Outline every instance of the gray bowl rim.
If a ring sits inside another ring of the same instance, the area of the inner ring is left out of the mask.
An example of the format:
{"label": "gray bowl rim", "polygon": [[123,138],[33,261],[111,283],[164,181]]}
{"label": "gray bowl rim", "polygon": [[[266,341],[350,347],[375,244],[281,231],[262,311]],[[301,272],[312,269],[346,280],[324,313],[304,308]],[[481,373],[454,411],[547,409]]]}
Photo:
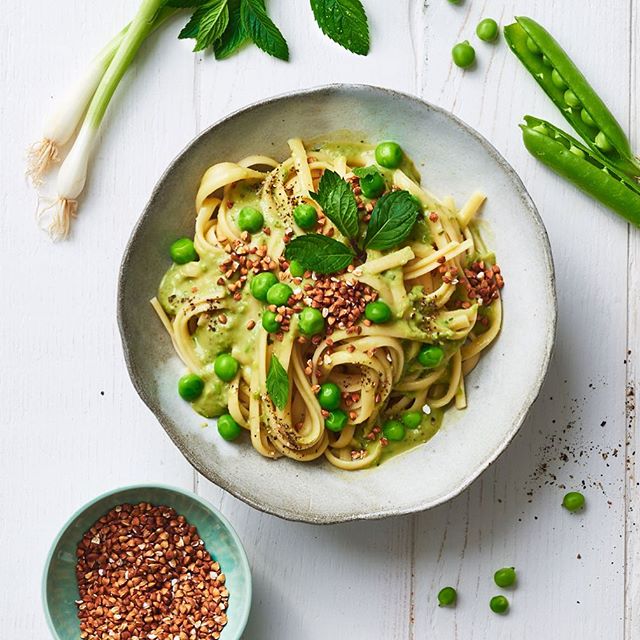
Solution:
{"label": "gray bowl rim", "polygon": [[120,492],[145,489],[158,489],[180,494],[195,501],[217,517],[229,533],[239,552],[242,568],[246,575],[249,595],[249,603],[242,621],[240,631],[244,632],[250,614],[253,590],[251,568],[241,539],[227,518],[215,507],[202,497],[191,491],[170,485],[144,483],[123,486],[104,492],[81,506],[66,520],[53,541],[47,554],[41,580],[41,599],[46,621],[53,637],[57,640],[61,639],[52,621],[47,593],[47,579],[55,551],[60,541],[72,523],[91,507],[102,500]]}
{"label": "gray bowl rim", "polygon": [[[436,507],[452,499],[461,493],[497,460],[515,437],[540,393],[554,351],[557,328],[557,302],[555,269],[547,230],[529,193],[518,174],[495,147],[482,135],[461,119],[449,111],[411,94],[378,86],[364,84],[334,83],[284,93],[254,102],[230,113],[197,134],[174,158],[157,182],[142,212],[135,225],[125,248],[119,272],[117,300],[117,317],[126,365],[133,385],[139,396],[160,423],[169,437],[192,466],[204,477],[255,509],[287,520],[315,524],[333,524],[361,520],[373,520],[425,511]],[[522,409],[515,418],[511,428],[489,458],[460,482],[458,486],[443,496],[404,508],[390,508],[377,511],[335,516],[282,512],[264,505],[243,492],[242,488],[234,485],[222,476],[209,477],[188,454],[186,450],[172,433],[169,426],[170,418],[154,405],[154,400],[145,390],[133,360],[127,340],[124,316],[124,297],[123,290],[127,269],[135,248],[138,232],[149,213],[149,207],[159,193],[165,180],[177,164],[199,140],[221,125],[266,104],[285,103],[290,99],[305,96],[321,97],[338,91],[348,91],[361,94],[363,99],[372,92],[411,102],[439,113],[450,120],[483,146],[487,152],[507,174],[517,191],[539,233],[544,249],[543,261],[548,277],[547,287],[552,301],[551,310],[552,315],[547,326],[544,357],[535,382],[530,389]]]}

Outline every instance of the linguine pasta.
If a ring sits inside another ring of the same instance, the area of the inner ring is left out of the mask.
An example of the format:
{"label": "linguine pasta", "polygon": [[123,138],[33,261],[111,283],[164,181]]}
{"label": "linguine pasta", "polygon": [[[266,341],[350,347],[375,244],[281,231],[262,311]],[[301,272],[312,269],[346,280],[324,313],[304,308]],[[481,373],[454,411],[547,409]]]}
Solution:
{"label": "linguine pasta", "polygon": [[[340,469],[353,470],[376,464],[388,456],[428,440],[438,429],[445,409],[466,407],[465,379],[500,330],[502,275],[479,235],[475,219],[485,197],[475,192],[459,210],[451,197],[441,200],[420,185],[417,173],[408,159],[393,169],[376,165],[375,147],[364,144],[319,144],[307,150],[300,139],[291,139],[291,155],[282,162],[260,155],[214,165],[205,172],[198,190],[193,244],[198,259],[171,266],[152,302],[186,368],[204,384],[192,402],[195,410],[206,417],[225,415],[226,423],[246,431],[253,446],[262,456],[307,461],[323,458]],[[360,240],[346,237],[317,200],[323,173],[334,172],[350,186],[357,206],[359,231],[364,234],[382,199],[365,197],[356,170],[368,166],[384,178],[384,192],[407,191],[420,208],[409,235],[397,245],[384,250],[364,249]],[[307,234],[321,234],[352,248],[354,258],[348,266],[332,273],[318,273],[290,263],[288,247]],[[285,304],[271,304],[252,295],[252,279],[269,271],[292,292]],[[262,228],[251,233],[239,227],[240,211],[247,208],[262,213]],[[294,209],[301,204],[313,205],[317,219],[312,229],[299,227]],[[339,409],[326,410],[321,404],[328,382],[339,387]],[[219,354],[229,354],[238,366],[222,377],[215,370]],[[311,308],[321,319],[321,331],[305,330],[305,310]],[[377,319],[371,303],[384,303]],[[274,327],[266,330],[268,313]]]}

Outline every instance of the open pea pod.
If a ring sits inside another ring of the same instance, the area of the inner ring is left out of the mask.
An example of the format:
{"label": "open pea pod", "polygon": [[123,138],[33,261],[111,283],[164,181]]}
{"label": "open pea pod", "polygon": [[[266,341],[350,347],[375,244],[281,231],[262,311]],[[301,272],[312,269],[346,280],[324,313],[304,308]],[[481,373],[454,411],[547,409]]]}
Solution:
{"label": "open pea pod", "polygon": [[521,126],[525,146],[532,155],[559,174],[596,199],[618,213],[636,226],[640,226],[640,186],[631,178],[611,165],[603,161],[599,154],[595,154],[585,145],[548,122],[531,116],[525,116],[525,124]]}
{"label": "open pea pod", "polygon": [[633,153],[629,141],[620,125],[577,67],[558,43],[541,25],[528,17],[516,17],[517,22],[504,28],[505,39],[513,51],[560,110],[563,115],[594,152],[622,172],[633,177],[640,176],[640,163]]}

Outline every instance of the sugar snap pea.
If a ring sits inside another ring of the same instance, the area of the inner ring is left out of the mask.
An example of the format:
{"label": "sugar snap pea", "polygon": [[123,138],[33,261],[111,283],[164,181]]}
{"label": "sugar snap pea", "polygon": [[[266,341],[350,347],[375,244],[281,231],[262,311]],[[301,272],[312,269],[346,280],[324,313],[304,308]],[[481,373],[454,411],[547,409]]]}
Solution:
{"label": "sugar snap pea", "polygon": [[559,109],[564,116],[595,153],[603,156],[608,162],[619,170],[633,177],[640,176],[640,161],[633,154],[628,138],[615,118],[581,72],[554,38],[539,24],[527,17],[517,17],[515,23],[504,28],[504,32],[506,40],[512,50]]}
{"label": "sugar snap pea", "polygon": [[640,226],[640,184],[602,159],[601,155],[594,152],[585,145],[548,122],[531,116],[525,116],[525,124],[521,126],[525,146],[532,155],[559,174],[593,197],[612,209],[636,226]]}

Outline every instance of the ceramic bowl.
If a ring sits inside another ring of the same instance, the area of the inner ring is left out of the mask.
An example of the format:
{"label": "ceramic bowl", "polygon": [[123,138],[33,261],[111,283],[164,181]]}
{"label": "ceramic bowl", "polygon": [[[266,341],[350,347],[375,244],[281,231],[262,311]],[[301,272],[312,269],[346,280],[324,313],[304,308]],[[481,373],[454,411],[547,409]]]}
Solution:
{"label": "ceramic bowl", "polygon": [[42,592],[43,604],[47,621],[53,636],[57,640],[80,640],[80,630],[75,601],[79,598],[75,574],[76,548],[85,532],[101,517],[119,504],[144,502],[171,507],[195,526],[209,553],[219,563],[227,578],[226,583],[230,595],[228,612],[228,622],[221,634],[221,640],[240,640],[250,612],[252,587],[250,569],[244,549],[237,535],[226,518],[211,505],[193,493],[166,485],[124,487],[101,495],[78,510],[63,527],[54,542],[47,558],[43,577]]}
{"label": "ceramic bowl", "polygon": [[[483,137],[450,113],[412,96],[369,86],[335,85],[288,94],[261,102],[234,113],[201,133],[179,154],[158,183],[133,232],[121,264],[118,305],[119,322],[127,364],[135,388],[186,458],[207,478],[254,507],[288,519],[319,523],[378,518],[429,509],[457,495],[497,458],[516,434],[542,385],[554,344],[556,316],[553,264],[546,231],[534,205],[514,170]],[[177,394],[176,381],[185,372],[149,302],[170,262],[167,248],[179,236],[193,236],[195,195],[203,172],[214,163],[260,153],[283,159],[289,155],[286,142],[289,137],[316,138],[340,130],[355,132],[373,142],[388,139],[397,140],[416,164],[428,189],[440,195],[452,194],[460,205],[477,188],[489,195],[482,214],[488,231],[488,243],[495,252],[505,277],[503,329],[498,339],[467,380],[468,409],[448,412],[441,431],[429,442],[368,471],[344,472],[320,461],[308,464],[262,458],[248,443],[224,443],[211,422],[209,428],[202,428],[203,420]]]}

